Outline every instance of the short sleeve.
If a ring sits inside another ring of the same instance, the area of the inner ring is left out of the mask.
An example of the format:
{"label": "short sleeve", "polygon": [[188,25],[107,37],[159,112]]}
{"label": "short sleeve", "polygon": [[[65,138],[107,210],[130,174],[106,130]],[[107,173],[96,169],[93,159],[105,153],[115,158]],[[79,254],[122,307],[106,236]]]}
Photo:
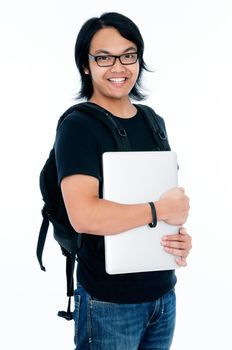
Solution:
{"label": "short sleeve", "polygon": [[89,175],[97,178],[102,182],[101,167],[101,158],[99,155],[96,136],[94,135],[94,131],[91,127],[91,118],[86,117],[77,113],[73,113],[68,116],[65,119],[59,127],[57,131],[54,149],[55,147],[55,154],[59,186],[64,177],[76,174],[80,174]]}

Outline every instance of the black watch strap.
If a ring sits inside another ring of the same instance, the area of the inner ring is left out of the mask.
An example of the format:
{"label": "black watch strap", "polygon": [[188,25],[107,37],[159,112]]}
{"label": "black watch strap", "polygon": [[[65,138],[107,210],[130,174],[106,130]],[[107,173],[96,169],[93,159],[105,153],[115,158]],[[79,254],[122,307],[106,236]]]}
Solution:
{"label": "black watch strap", "polygon": [[150,223],[149,224],[150,227],[153,228],[157,226],[157,218],[155,206],[153,202],[149,202],[148,204],[150,205],[152,213],[152,222]]}

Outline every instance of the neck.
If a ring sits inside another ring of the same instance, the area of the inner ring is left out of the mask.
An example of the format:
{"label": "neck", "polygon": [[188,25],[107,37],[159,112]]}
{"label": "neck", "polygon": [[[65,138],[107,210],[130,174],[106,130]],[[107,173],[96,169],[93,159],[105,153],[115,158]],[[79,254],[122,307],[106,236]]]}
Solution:
{"label": "neck", "polygon": [[129,99],[125,100],[121,100],[117,99],[109,101],[105,99],[97,99],[93,97],[92,96],[89,100],[89,101],[98,105],[112,113],[114,115],[123,118],[128,118],[133,117],[136,113],[136,109]]}

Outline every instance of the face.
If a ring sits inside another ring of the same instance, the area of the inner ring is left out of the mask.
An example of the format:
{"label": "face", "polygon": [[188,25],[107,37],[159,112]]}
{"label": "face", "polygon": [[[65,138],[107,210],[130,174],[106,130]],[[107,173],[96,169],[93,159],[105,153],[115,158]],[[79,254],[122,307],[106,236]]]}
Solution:
{"label": "face", "polygon": [[[89,69],[85,68],[85,73],[90,74],[92,81],[94,91],[91,99],[96,102],[100,102],[104,99],[111,100],[124,100],[128,101],[128,95],[135,84],[139,73],[139,61],[129,65],[124,65],[120,63],[119,59],[116,59],[115,65],[108,67],[99,67],[96,61],[92,60],[89,61]],[[90,54],[94,56],[119,55],[137,52],[137,48],[134,43],[122,37],[118,31],[114,28],[104,28],[100,30],[93,36],[90,47]]]}

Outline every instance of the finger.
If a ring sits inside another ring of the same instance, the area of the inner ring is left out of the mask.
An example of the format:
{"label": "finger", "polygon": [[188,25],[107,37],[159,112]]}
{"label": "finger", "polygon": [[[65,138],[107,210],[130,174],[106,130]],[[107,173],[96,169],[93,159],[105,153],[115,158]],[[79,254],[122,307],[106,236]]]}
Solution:
{"label": "finger", "polygon": [[164,249],[167,253],[178,257],[182,257],[186,258],[188,255],[188,251],[186,250],[176,248],[164,247]]}
{"label": "finger", "polygon": [[178,234],[163,236],[161,240],[162,241],[187,241],[187,234],[185,234],[183,235],[178,233]]}
{"label": "finger", "polygon": [[[192,246],[191,239],[186,239],[188,240],[176,241],[162,240],[161,243],[162,246],[168,248],[177,249],[182,251],[186,251],[185,256],[187,256],[192,248]],[[182,252],[181,255],[183,254]]]}
{"label": "finger", "polygon": [[189,245],[185,242],[177,241],[164,241],[166,242],[161,242],[161,245],[164,247],[177,249],[184,250],[190,250],[188,249]]}
{"label": "finger", "polygon": [[182,267],[186,267],[187,266],[187,262],[185,258],[181,257],[182,258],[177,258],[176,261],[177,264]]}
{"label": "finger", "polygon": [[161,244],[164,245],[169,242],[182,242],[186,244],[186,246],[192,246],[192,238],[189,234],[185,233],[187,234],[168,235],[161,238]]}
{"label": "finger", "polygon": [[179,187],[179,188],[184,194],[185,190],[183,187]]}

